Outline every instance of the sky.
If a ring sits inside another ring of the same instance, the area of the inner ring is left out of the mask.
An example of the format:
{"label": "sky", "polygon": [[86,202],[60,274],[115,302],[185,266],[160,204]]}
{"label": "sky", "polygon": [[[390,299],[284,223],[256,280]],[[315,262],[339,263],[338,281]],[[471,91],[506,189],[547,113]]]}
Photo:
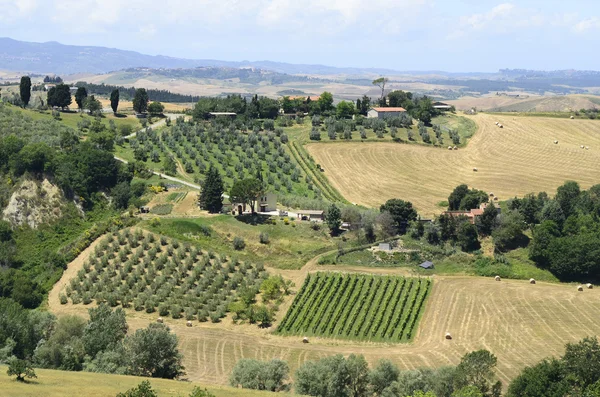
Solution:
{"label": "sky", "polygon": [[103,46],[190,59],[214,59],[234,61],[259,60],[340,66],[391,68],[397,70],[440,70],[452,72],[494,72],[502,68],[518,68],[542,70],[574,69],[600,70],[598,47],[600,43],[600,0],[521,0],[509,2],[482,0],[451,1],[437,0],[0,0],[0,37],[36,42],[55,41],[65,44]]}

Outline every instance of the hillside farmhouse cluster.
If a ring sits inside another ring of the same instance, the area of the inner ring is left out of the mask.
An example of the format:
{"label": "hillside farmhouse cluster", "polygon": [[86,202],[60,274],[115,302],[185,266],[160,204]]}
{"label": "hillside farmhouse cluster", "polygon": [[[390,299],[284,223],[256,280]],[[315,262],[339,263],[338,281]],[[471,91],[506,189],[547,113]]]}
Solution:
{"label": "hillside farmhouse cluster", "polygon": [[[480,204],[479,208],[472,209],[468,211],[445,211],[443,215],[449,215],[455,217],[464,217],[468,218],[468,219],[471,224],[475,224],[477,218],[481,216],[489,204],[489,202]],[[501,208],[498,206],[495,207],[499,215],[501,212]]]}

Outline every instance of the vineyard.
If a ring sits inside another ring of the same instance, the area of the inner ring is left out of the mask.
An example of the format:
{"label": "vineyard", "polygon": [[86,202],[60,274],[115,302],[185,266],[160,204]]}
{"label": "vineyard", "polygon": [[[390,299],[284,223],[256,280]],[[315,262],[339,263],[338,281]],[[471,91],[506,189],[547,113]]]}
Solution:
{"label": "vineyard", "polygon": [[97,303],[106,302],[111,306],[133,307],[136,311],[145,310],[148,314],[158,310],[160,316],[169,315],[175,319],[184,317],[188,320],[193,320],[217,322],[226,315],[228,305],[237,300],[240,294],[255,296],[262,281],[269,276],[262,265],[255,266],[202,250],[196,246],[152,234],[145,234],[140,231],[125,230],[109,235],[100,242],[78,273],[67,285],[64,292],[60,296],[60,304],[67,304],[69,299],[74,304],[90,304],[94,299]]}
{"label": "vineyard", "polygon": [[192,124],[179,120],[176,124],[159,132],[149,129],[138,133],[136,137],[130,140],[129,145],[135,159],[146,162],[151,168],[162,169],[167,173],[189,175],[197,182],[201,182],[211,165],[215,166],[221,173],[227,189],[232,186],[232,181],[255,176],[260,172],[265,182],[271,190],[282,195],[293,195],[312,198],[321,197],[321,191],[314,183],[312,177],[305,173],[295,157],[291,156],[286,147],[288,139],[282,128],[277,128],[261,130],[257,127],[248,132],[237,129],[233,126],[227,127],[209,123]]}
{"label": "vineyard", "polygon": [[404,278],[400,277],[334,273],[309,274],[277,330],[277,334],[286,335],[321,336],[334,338],[373,341],[384,341],[403,342],[410,341],[414,336],[421,313],[432,282],[428,279]]}

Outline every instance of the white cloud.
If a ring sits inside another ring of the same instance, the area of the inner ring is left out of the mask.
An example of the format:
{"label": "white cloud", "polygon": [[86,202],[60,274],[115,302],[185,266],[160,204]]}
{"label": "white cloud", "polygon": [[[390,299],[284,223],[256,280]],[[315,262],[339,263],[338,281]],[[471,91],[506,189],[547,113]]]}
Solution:
{"label": "white cloud", "polygon": [[580,21],[573,26],[573,30],[577,33],[584,33],[590,30],[596,29],[600,29],[600,18],[596,17],[592,17]]}
{"label": "white cloud", "polygon": [[18,18],[22,18],[25,17],[34,11],[38,6],[37,0],[0,0],[0,21],[7,22],[11,22]]}

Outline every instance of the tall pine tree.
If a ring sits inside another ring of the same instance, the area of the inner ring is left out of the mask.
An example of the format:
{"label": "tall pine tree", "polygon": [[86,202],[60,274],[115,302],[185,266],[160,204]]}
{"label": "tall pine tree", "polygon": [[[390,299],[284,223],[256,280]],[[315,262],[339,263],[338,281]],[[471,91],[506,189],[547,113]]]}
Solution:
{"label": "tall pine tree", "polygon": [[211,165],[206,176],[199,199],[199,204],[200,208],[206,210],[211,213],[217,213],[221,211],[223,206],[223,200],[222,196],[224,191],[223,181],[219,172],[215,167]]}

